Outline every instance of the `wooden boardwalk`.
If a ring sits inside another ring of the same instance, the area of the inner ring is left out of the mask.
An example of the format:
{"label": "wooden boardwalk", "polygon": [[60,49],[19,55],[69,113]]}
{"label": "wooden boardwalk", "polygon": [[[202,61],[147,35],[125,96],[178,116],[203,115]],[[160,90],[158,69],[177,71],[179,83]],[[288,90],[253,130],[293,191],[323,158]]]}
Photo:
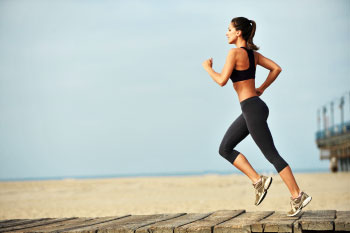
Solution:
{"label": "wooden boardwalk", "polygon": [[83,217],[59,218],[23,219],[0,220],[0,232],[89,232],[93,233],[100,232],[133,233],[220,233],[243,232],[339,232],[350,231],[350,211],[323,210],[315,211],[301,211],[296,217],[287,217],[285,212],[269,211],[259,211],[251,212],[243,210],[219,210],[207,213],[180,213],[145,215],[129,215],[91,218]]}

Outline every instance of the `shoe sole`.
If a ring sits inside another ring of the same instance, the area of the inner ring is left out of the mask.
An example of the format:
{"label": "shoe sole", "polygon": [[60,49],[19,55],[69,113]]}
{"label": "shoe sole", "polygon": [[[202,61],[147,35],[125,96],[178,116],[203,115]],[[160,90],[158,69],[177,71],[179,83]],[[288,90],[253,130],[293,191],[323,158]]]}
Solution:
{"label": "shoe sole", "polygon": [[272,182],[272,177],[269,177],[266,182],[264,188],[264,192],[263,194],[258,201],[256,205],[257,206],[263,201],[267,193],[267,191],[270,186]]}
{"label": "shoe sole", "polygon": [[294,216],[298,214],[302,209],[303,208],[308,204],[309,204],[309,203],[312,199],[312,197],[310,196],[304,200],[302,204],[299,208],[294,214],[290,215],[287,216]]}

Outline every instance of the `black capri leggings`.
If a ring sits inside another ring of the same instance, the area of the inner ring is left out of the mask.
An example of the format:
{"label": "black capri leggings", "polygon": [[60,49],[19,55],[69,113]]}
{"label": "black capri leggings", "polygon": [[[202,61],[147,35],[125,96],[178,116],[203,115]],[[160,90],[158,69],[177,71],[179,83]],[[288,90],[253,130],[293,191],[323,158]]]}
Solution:
{"label": "black capri leggings", "polygon": [[242,113],[230,126],[224,136],[220,145],[219,154],[232,164],[240,153],[240,152],[234,149],[239,142],[240,142],[250,133],[253,139],[268,161],[274,166],[278,173],[285,168],[288,164],[280,155],[275,147],[272,136],[267,123],[269,112],[268,106],[265,103],[259,96],[252,96],[240,102]]}

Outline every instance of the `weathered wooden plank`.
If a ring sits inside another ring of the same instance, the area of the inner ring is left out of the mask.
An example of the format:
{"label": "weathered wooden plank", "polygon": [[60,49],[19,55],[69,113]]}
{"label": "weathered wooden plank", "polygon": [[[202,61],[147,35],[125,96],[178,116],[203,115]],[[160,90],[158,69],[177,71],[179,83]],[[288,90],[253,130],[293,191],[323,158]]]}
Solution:
{"label": "weathered wooden plank", "polygon": [[70,221],[64,221],[53,224],[44,225],[40,226],[27,228],[19,230],[13,232],[56,232],[74,229],[81,227],[91,226],[100,223],[102,223],[121,218],[123,216],[117,217],[119,216],[116,216],[112,217],[107,217],[87,218],[77,218]]}
{"label": "weathered wooden plank", "polygon": [[330,230],[334,230],[334,222],[336,211],[337,210],[309,210],[307,211],[301,211],[303,212],[301,216],[298,220],[294,222],[294,232],[298,233],[303,231],[301,230],[324,230],[322,231]]}
{"label": "weathered wooden plank", "polygon": [[246,212],[241,214],[236,217],[224,222],[214,226],[213,233],[224,233],[245,232],[252,232],[251,225],[269,216],[275,212],[273,211],[259,211],[255,212]]}
{"label": "weathered wooden plank", "polygon": [[50,231],[55,232],[65,232],[71,230],[78,230],[76,229],[87,227],[105,223],[110,222],[114,220],[120,219],[131,215],[123,215],[125,216],[121,216],[103,217],[97,217],[87,221],[83,221],[80,223],[78,222],[74,224],[65,225],[61,226],[58,226],[54,228],[50,228]]}
{"label": "weathered wooden plank", "polygon": [[30,220],[28,219],[2,219],[4,220],[0,220],[0,226],[1,228],[1,224],[12,222],[26,220]]}
{"label": "weathered wooden plank", "polygon": [[13,221],[5,222],[1,224],[0,225],[0,231],[3,228],[11,227],[12,226],[21,225],[25,224],[32,223],[45,220],[51,219],[53,218],[41,218],[37,219],[17,219]]}
{"label": "weathered wooden plank", "polygon": [[209,212],[211,213],[187,213],[189,214],[183,213],[178,217],[164,221],[155,223],[151,225],[145,226],[137,229],[135,233],[173,233],[173,232],[176,227],[183,226],[183,225],[191,223],[204,218],[208,216],[214,212]]}
{"label": "weathered wooden plank", "polygon": [[207,217],[203,219],[196,221],[192,223],[181,226],[174,229],[174,233],[189,233],[193,232],[200,233],[211,233],[214,226],[228,220],[233,218],[245,212],[245,210],[218,210],[211,214]]}
{"label": "weathered wooden plank", "polygon": [[289,217],[285,211],[277,211],[275,212],[269,216],[251,225],[251,227],[252,231],[257,232],[293,232],[293,223],[301,217],[299,216]]}
{"label": "weathered wooden plank", "polygon": [[76,232],[93,233],[97,232],[124,233],[134,233],[135,230],[141,227],[152,224],[158,222],[163,221],[177,217],[182,214],[157,214],[153,215],[131,215],[124,218],[119,219],[103,223],[85,227],[77,228],[71,230],[67,230],[63,232]]}
{"label": "weathered wooden plank", "polygon": [[336,219],[334,220],[335,230],[336,231],[350,231],[350,211],[336,211]]}
{"label": "weathered wooden plank", "polygon": [[3,228],[0,229],[0,232],[13,232],[17,230],[22,230],[28,228],[39,226],[45,226],[45,225],[58,223],[64,221],[68,221],[72,219],[76,219],[78,217],[73,217],[71,218],[59,218],[61,219],[56,218],[40,219],[36,219],[36,221],[30,221],[23,224],[15,225],[13,225]]}
{"label": "weathered wooden plank", "polygon": [[92,218],[88,218],[84,217],[78,218],[79,217],[65,221],[62,221],[54,223],[47,224],[38,226],[34,226],[20,229],[11,232],[51,232],[56,230],[57,229],[61,229],[67,227],[67,228],[70,227],[74,226],[78,224],[85,224],[94,219]]}

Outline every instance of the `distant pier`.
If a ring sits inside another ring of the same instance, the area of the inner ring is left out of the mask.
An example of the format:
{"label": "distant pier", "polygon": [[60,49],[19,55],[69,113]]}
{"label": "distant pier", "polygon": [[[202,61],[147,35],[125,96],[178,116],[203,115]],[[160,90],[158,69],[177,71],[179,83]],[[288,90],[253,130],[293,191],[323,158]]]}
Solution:
{"label": "distant pier", "polygon": [[[350,92],[343,95],[340,99],[332,100],[330,103],[323,106],[318,111],[317,119],[318,123],[318,130],[316,133],[316,144],[320,151],[320,160],[326,159],[330,160],[330,169],[332,172],[343,171],[350,172],[350,121],[346,121],[344,116],[347,111],[350,116]],[[335,118],[336,112],[340,120],[340,124],[335,124]],[[335,112],[333,107],[338,107],[340,111]],[[323,127],[321,130],[321,111],[322,113],[322,122]]]}

